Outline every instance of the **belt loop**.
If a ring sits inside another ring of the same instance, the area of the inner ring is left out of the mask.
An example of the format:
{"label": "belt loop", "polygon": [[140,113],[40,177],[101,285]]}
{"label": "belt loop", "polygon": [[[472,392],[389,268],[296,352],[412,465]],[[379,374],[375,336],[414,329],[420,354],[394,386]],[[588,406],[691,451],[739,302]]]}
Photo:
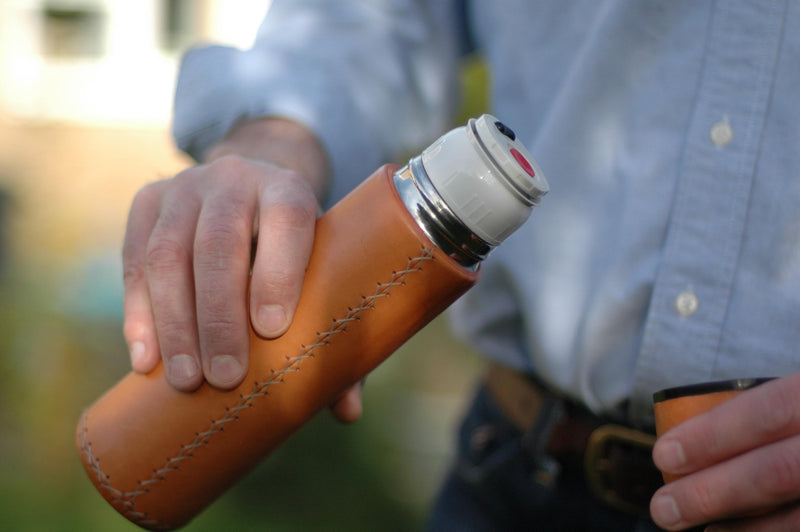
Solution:
{"label": "belt loop", "polygon": [[561,470],[560,464],[547,454],[547,447],[554,429],[563,419],[565,412],[564,400],[551,393],[545,391],[542,397],[539,415],[533,424],[522,436],[520,441],[523,451],[532,462],[533,476],[534,480],[541,485],[548,486],[557,478]]}

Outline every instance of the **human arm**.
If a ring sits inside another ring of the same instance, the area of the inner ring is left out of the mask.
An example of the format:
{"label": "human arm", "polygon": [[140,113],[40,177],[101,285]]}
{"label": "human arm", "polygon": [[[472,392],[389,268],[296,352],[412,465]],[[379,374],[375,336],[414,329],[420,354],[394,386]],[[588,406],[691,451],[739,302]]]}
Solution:
{"label": "human arm", "polygon": [[651,514],[657,525],[669,530],[676,530],[751,514],[747,517],[718,523],[711,530],[764,531],[800,530],[800,432],[800,374],[794,374],[762,385],[743,393],[709,412],[691,419],[663,435],[656,444],[653,455],[656,465],[663,471],[686,476],[659,489],[651,502]]}
{"label": "human arm", "polygon": [[[125,332],[135,371],[148,371],[163,357],[171,385],[182,390],[194,389],[205,379],[219,388],[230,388],[239,383],[246,368],[247,319],[262,336],[281,335],[291,320],[311,246],[315,217],[326,196],[331,203],[396,153],[439,132],[453,108],[452,88],[457,57],[451,36],[455,23],[441,24],[446,3],[437,4],[435,17],[425,4],[410,1],[386,3],[292,1],[274,2],[251,51],[214,46],[191,51],[184,59],[176,93],[174,132],[178,146],[204,164],[142,189],[132,206],[125,246],[126,308]],[[357,418],[361,407],[355,387],[338,402],[334,410],[343,419]],[[245,307],[251,240],[258,237],[249,309]],[[258,120],[267,115],[287,120]],[[277,311],[267,319],[263,309]]]}

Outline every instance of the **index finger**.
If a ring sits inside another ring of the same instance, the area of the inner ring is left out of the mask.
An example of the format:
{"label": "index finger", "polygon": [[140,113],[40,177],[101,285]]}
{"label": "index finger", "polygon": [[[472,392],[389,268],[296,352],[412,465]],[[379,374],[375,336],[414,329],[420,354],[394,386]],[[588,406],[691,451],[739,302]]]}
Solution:
{"label": "index finger", "polygon": [[292,178],[289,171],[288,179],[274,180],[262,189],[256,254],[252,274],[250,308],[254,329],[263,336],[272,338],[283,334],[291,322],[299,299],[305,273],[310,257],[313,243],[318,205],[310,186],[297,176]]}

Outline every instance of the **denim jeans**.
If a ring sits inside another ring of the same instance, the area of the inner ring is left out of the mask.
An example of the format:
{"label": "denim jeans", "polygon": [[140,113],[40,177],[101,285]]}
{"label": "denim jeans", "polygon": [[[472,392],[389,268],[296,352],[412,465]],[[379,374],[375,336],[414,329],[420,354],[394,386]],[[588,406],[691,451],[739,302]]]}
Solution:
{"label": "denim jeans", "polygon": [[429,516],[427,530],[434,532],[464,532],[513,531],[517,530],[578,532],[582,531],[635,532],[660,531],[649,519],[639,518],[611,508],[594,497],[587,486],[581,467],[561,467],[549,456],[531,456],[530,446],[524,444],[523,435],[500,411],[484,388],[480,388],[459,432],[457,458],[446,478]]}

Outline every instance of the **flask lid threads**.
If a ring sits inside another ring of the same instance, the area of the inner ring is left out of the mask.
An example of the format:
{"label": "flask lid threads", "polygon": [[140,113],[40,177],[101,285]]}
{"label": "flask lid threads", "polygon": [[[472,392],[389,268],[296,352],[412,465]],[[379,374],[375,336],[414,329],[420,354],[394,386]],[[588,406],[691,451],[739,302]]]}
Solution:
{"label": "flask lid threads", "polygon": [[493,247],[469,230],[442,199],[431,182],[419,156],[414,158],[394,175],[394,184],[402,201],[417,224],[432,242],[460,265],[468,269],[475,270],[480,262],[487,256]]}

